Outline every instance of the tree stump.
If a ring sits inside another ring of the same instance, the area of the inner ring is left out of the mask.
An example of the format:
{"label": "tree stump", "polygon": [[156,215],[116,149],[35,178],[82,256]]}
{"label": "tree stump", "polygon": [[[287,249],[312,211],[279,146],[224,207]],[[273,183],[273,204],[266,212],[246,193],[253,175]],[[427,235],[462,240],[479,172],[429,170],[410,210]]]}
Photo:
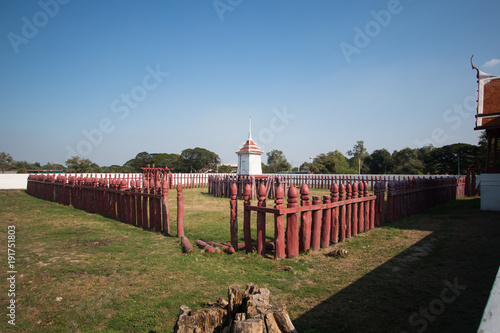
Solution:
{"label": "tree stump", "polygon": [[182,333],[207,333],[211,332],[230,333],[297,333],[285,309],[269,304],[270,294],[269,290],[265,288],[259,288],[255,285],[249,283],[243,293],[237,285],[230,285],[228,289],[228,302],[220,298],[214,303],[209,303],[211,307],[200,310],[192,310],[185,306],[181,306],[178,319],[173,332]]}

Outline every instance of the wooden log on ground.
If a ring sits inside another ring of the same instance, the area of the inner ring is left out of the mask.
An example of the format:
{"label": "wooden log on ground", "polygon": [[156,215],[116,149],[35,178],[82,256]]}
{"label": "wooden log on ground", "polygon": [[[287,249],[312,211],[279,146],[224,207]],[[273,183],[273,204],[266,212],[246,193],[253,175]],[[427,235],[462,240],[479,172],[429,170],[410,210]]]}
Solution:
{"label": "wooden log on ground", "polygon": [[189,241],[187,237],[183,236],[182,235],[181,240],[182,252],[187,253],[191,253],[193,252],[193,248]]}
{"label": "wooden log on ground", "polygon": [[215,253],[215,249],[212,246],[201,240],[197,239],[195,242],[197,246],[203,249],[205,249],[205,251],[211,254]]}
{"label": "wooden log on ground", "polygon": [[[204,242],[212,246],[219,247],[223,249],[223,251],[229,254],[233,254],[235,253],[235,249],[231,246],[230,246],[223,244],[210,241],[203,239]],[[243,245],[244,248],[244,243],[242,243]]]}

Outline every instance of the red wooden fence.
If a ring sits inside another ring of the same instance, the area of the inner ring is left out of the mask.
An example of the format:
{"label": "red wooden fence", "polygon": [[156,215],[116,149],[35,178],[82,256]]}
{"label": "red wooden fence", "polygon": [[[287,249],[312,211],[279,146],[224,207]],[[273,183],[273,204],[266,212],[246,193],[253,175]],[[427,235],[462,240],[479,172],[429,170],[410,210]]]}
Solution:
{"label": "red wooden fence", "polygon": [[[207,180],[208,184],[208,192],[217,197],[222,197],[229,198],[231,194],[230,189],[233,183],[237,183],[237,198],[242,200],[245,184],[251,184],[251,200],[257,199],[257,191],[262,181],[266,186],[267,199],[273,199],[277,185],[281,185],[286,193],[290,185],[300,186],[305,183],[311,188],[330,189],[333,184],[342,184],[346,185],[361,182],[368,183],[372,192],[376,183],[387,184],[389,180],[397,181],[414,179],[416,177],[412,175],[357,175],[347,174],[333,175],[311,174],[267,174],[259,176],[255,176],[231,174],[213,174],[208,176]],[[425,178],[449,178],[449,176],[426,176],[419,176]]]}
{"label": "red wooden fence", "polygon": [[[284,189],[278,185],[275,193],[274,208],[267,207],[265,186],[261,184],[258,190],[258,205],[250,205],[251,186],[247,183],[244,190],[244,217],[243,226],[245,250],[250,253],[253,248],[251,229],[252,211],[257,213],[257,253],[264,255],[266,251],[266,214],[274,214],[274,255],[276,259],[297,257],[299,252],[327,247],[371,229],[382,225],[387,221],[391,221],[414,214],[444,202],[456,199],[465,195],[465,178],[451,177],[447,178],[413,179],[401,181],[390,181],[388,185],[387,202],[386,208],[384,203],[386,184],[378,181],[374,185],[374,195],[369,194],[369,182],[362,182],[350,184],[331,184],[329,196],[313,196],[312,203],[309,196],[309,185],[303,184],[300,189],[300,206],[298,189],[292,184],[288,190],[287,207],[284,207]],[[230,224],[232,245],[237,248],[238,237],[237,212],[237,188],[235,184],[231,188],[231,213]]]}
{"label": "red wooden fence", "polygon": [[[28,176],[27,193],[36,197],[51,201],[73,206],[75,208],[84,210],[91,213],[95,213],[147,229],[170,234],[170,226],[168,198],[169,186],[167,181],[143,181],[138,178],[79,177],[71,175],[49,175],[40,174]],[[183,235],[183,219],[182,186],[178,184],[178,205],[177,220],[177,233],[179,237]]]}
{"label": "red wooden fence", "polygon": [[[245,250],[248,252],[252,251],[251,221],[251,211],[257,212],[257,253],[264,255],[266,251],[265,239],[266,235],[266,214],[274,214],[274,232],[275,258],[278,259],[286,257],[291,258],[298,256],[299,252],[328,246],[367,230],[380,225],[383,214],[383,192],[372,196],[368,192],[368,183],[360,182],[359,187],[332,184],[329,196],[323,196],[323,202],[319,196],[314,196],[310,203],[308,184],[303,184],[300,189],[301,198],[299,206],[298,189],[293,185],[288,189],[287,208],[284,207],[284,189],[280,186],[276,187],[274,208],[267,207],[265,185],[261,184],[258,190],[258,202],[257,206],[250,205],[250,184],[245,185],[244,198],[244,230]],[[232,208],[231,221],[231,242],[233,246],[237,245],[237,212]],[[231,208],[236,206],[236,186],[232,186]],[[376,192],[383,191],[383,187],[377,186]]]}
{"label": "red wooden fence", "polygon": [[288,188],[286,177],[279,175],[268,176],[264,175],[260,176],[255,176],[231,174],[221,174],[217,175],[209,175],[208,180],[208,192],[215,197],[223,197],[227,198],[231,197],[231,188],[234,183],[236,186],[236,195],[238,199],[243,199],[244,194],[244,190],[247,184],[250,185],[251,190],[250,199],[252,200],[257,199],[257,190],[262,183],[265,187],[266,195],[267,198],[274,198],[275,191],[277,186],[280,185],[286,189]]}
{"label": "red wooden fence", "polygon": [[466,182],[466,178],[450,177],[448,178],[414,179],[402,181],[390,181],[388,184],[387,207],[387,212],[386,221],[390,222],[414,214],[442,203],[460,198],[465,196]]}

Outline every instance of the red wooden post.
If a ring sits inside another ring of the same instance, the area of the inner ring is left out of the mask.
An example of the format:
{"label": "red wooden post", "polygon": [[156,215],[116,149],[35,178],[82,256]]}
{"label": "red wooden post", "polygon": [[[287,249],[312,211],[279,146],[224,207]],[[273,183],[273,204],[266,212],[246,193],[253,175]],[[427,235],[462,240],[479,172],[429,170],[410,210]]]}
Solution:
{"label": "red wooden post", "polygon": [[[261,255],[265,255],[266,249],[265,242],[266,242],[265,238],[266,220],[266,212],[257,212],[257,253]],[[261,183],[258,190],[258,207],[266,207],[266,189],[265,184]]]}
{"label": "red wooden post", "polygon": [[[332,210],[331,217],[332,221],[331,232],[330,242],[334,243],[334,244],[338,243],[339,231],[339,218],[338,214],[339,210],[338,208],[333,208]],[[331,202],[338,202],[339,190],[337,183],[333,183],[330,190]]]}
{"label": "red wooden post", "polygon": [[383,225],[385,220],[385,195],[386,187],[386,183],[385,181],[380,184],[381,199],[380,202],[380,216],[381,214],[380,222],[379,226]]}
{"label": "red wooden post", "polygon": [[401,181],[396,181],[395,184],[395,197],[393,209],[394,213],[394,220],[398,220],[401,216],[401,212],[402,202],[404,197],[401,193]]}
{"label": "red wooden post", "polygon": [[[371,202],[366,202],[365,205],[365,213],[364,211],[365,218],[364,216],[365,222],[365,230],[368,230],[374,227],[373,222],[372,216],[370,214],[372,207],[371,207],[374,203],[373,201]],[[369,197],[368,182],[364,181],[364,197]]]}
{"label": "red wooden post", "polygon": [[134,222],[132,218],[132,196],[133,198],[132,191],[130,185],[130,181],[128,176],[126,180],[126,184],[127,183],[125,191],[125,209],[126,213],[125,217],[126,223],[133,224],[134,224]]}
{"label": "red wooden post", "polygon": [[381,196],[381,192],[380,187],[381,189],[381,184],[377,181],[374,186],[374,194],[376,197],[375,203],[374,218],[374,226],[379,227],[381,224],[381,217],[382,219],[380,207],[381,209],[380,203],[381,199],[383,203],[383,199]]}
{"label": "red wooden post", "polygon": [[[299,234],[298,217],[298,213],[288,213],[287,216],[286,242],[286,250],[288,258],[293,258],[299,255]],[[298,208],[298,191],[296,187],[292,185],[289,189],[288,193],[287,208]]]}
{"label": "red wooden post", "polygon": [[[311,231],[312,219],[310,211],[306,211],[301,213],[301,224],[299,234],[299,251],[305,251],[309,250],[311,242]],[[309,195],[310,191],[308,185],[304,183],[301,187],[300,191],[301,197],[301,206],[310,206]]]}
{"label": "red wooden post", "polygon": [[[311,246],[313,250],[317,250],[320,249],[321,243],[321,236],[322,226],[321,222],[322,218],[322,211],[320,210],[316,210],[312,211],[312,237]],[[312,206],[313,205],[318,205],[322,203],[321,201],[321,197],[319,196],[313,196]]]}
{"label": "red wooden post", "polygon": [[138,178],[135,181],[136,195],[135,193],[136,199],[136,221],[137,221],[136,225],[142,227],[143,225],[143,218],[142,205],[141,186],[141,182]]}
{"label": "red wooden post", "polygon": [[390,222],[394,221],[394,181],[389,181],[388,185],[387,204],[387,215],[385,221]]}
{"label": "red wooden post", "polygon": [[164,179],[163,183],[162,184],[162,216],[163,228],[163,232],[168,235],[170,234],[170,219],[169,204],[168,199],[169,185],[168,181]]}
{"label": "red wooden post", "polygon": [[[359,229],[358,227],[359,232],[362,232],[367,230],[365,222],[365,205],[364,201],[359,203],[358,216],[358,221]],[[363,199],[364,195],[364,183],[360,182],[358,186],[358,197]]]}
{"label": "red wooden post", "polygon": [[120,188],[119,186],[120,195],[119,193],[120,198],[118,204],[118,220],[119,220],[126,223],[128,222],[126,218],[127,215],[126,198],[127,183],[125,179],[120,180]]}
{"label": "red wooden post", "polygon": [[[347,210],[346,217],[346,223],[345,238],[349,238],[353,235],[357,235],[358,231],[357,218],[357,214],[356,209],[357,205],[350,203],[352,204],[347,204],[346,209]],[[346,200],[350,200],[357,197],[357,192],[355,188],[356,184],[351,185],[349,182],[346,186]]]}
{"label": "red wooden post", "polygon": [[233,182],[231,186],[230,209],[230,226],[231,244],[236,251],[238,248],[238,232],[237,209],[237,185]]}
{"label": "red wooden post", "polygon": [[[280,259],[285,258],[286,254],[285,249],[285,232],[284,221],[285,217],[281,214],[275,214],[275,259]],[[275,192],[275,208],[278,209],[284,208],[284,191],[282,186],[278,185]]]}
{"label": "red wooden post", "polygon": [[[321,247],[324,248],[328,247],[330,245],[331,227],[331,209],[326,208],[322,210],[322,221],[321,242]],[[323,204],[328,204],[332,201],[329,195],[325,196],[323,196]]]}
{"label": "red wooden post", "polygon": [[155,231],[157,232],[161,232],[162,226],[162,222],[161,218],[162,212],[162,199],[161,188],[161,184],[158,178],[155,182],[155,195],[154,201]]}
{"label": "red wooden post", "polygon": [[[339,218],[339,241],[341,242],[345,241],[346,231],[346,205],[342,205],[341,207],[340,205]],[[339,201],[344,201],[345,199],[345,193],[346,189],[344,184],[341,184],[339,188]]]}
{"label": "red wooden post", "polygon": [[244,188],[244,208],[245,206],[244,215],[244,235],[245,249],[246,253],[250,253],[252,250],[251,223],[251,211],[246,208],[246,207],[250,205],[250,198],[252,190],[251,191],[251,186],[248,182]]}
{"label": "red wooden post", "polygon": [[69,205],[75,206],[75,191],[76,177],[74,176],[70,176],[69,179],[70,188],[70,192]]}
{"label": "red wooden post", "polygon": [[149,182],[149,195],[150,193],[149,202],[149,230],[156,230],[156,210],[155,189],[155,184],[153,179],[152,176]]}
{"label": "red wooden post", "polygon": [[183,195],[182,191],[183,189],[181,184],[180,183],[177,187],[177,237],[181,237],[184,236],[184,212],[183,199]]}
{"label": "red wooden post", "polygon": [[149,182],[146,178],[143,181],[143,190],[142,205],[143,203],[142,211],[143,215],[142,220],[143,224],[142,225],[143,228],[147,229],[149,225],[148,221],[149,221],[148,211],[149,207],[149,196],[148,198],[149,190]]}
{"label": "red wooden post", "polygon": [[135,196],[136,191],[135,184],[135,180],[132,180],[130,184],[131,184],[130,189],[130,206],[131,210],[130,217],[130,222],[132,225],[136,225],[137,224],[137,220],[136,218],[137,214],[136,209],[136,194]]}

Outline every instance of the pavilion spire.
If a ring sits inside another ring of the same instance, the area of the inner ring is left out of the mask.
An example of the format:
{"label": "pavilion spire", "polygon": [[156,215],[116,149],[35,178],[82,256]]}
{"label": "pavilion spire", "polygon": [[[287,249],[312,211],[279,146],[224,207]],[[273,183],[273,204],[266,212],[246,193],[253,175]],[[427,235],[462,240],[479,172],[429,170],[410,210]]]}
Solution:
{"label": "pavilion spire", "polygon": [[249,136],[248,136],[251,140],[251,115],[249,118]]}

